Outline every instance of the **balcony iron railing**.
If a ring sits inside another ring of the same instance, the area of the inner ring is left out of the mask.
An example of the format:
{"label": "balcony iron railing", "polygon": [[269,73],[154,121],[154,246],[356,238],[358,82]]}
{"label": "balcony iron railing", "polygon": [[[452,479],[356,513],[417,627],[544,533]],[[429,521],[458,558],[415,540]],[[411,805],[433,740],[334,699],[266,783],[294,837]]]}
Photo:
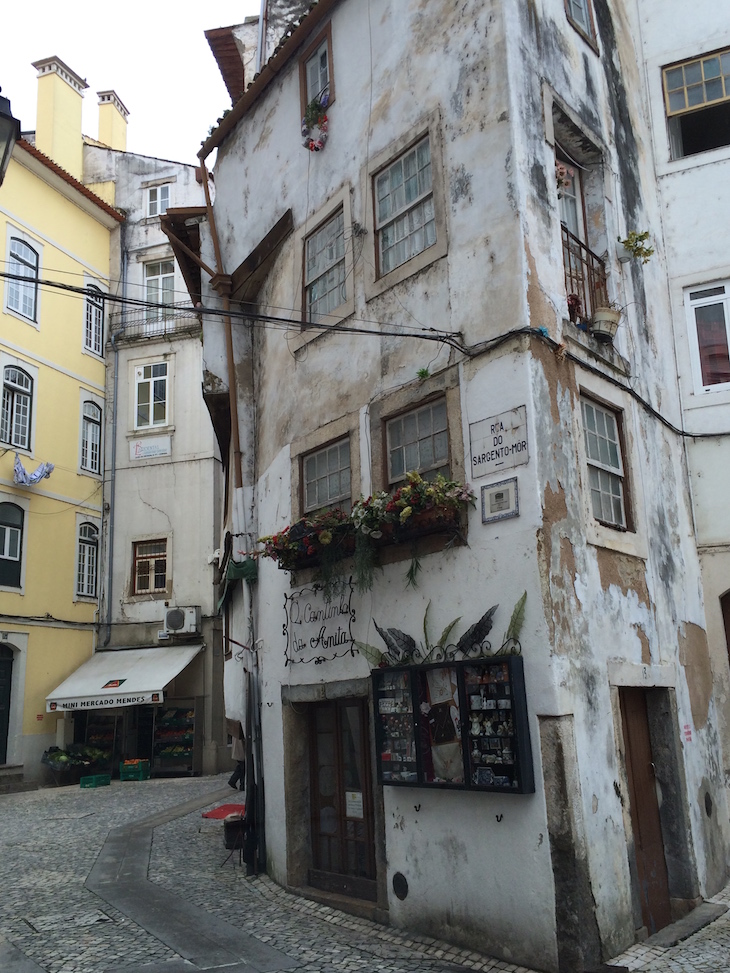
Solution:
{"label": "balcony iron railing", "polygon": [[157,338],[176,334],[195,333],[201,329],[201,314],[188,303],[155,308],[142,308],[113,313],[110,316],[110,333],[116,336],[117,341],[126,341]]}
{"label": "balcony iron railing", "polygon": [[[561,223],[566,292],[569,299],[569,307],[576,309],[575,316],[578,321],[591,321],[595,308],[608,305],[608,296],[606,284],[605,263]],[[571,310],[571,321],[575,311]],[[570,297],[575,294],[575,299]]]}

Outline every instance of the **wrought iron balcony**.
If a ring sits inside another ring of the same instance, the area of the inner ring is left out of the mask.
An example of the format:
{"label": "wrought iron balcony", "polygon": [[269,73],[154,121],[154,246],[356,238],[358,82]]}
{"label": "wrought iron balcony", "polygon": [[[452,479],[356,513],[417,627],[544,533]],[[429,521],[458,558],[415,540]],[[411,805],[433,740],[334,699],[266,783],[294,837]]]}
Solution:
{"label": "wrought iron balcony", "polygon": [[[606,284],[606,273],[604,261],[594,253],[581,241],[568,230],[565,225],[561,224],[566,291],[569,298],[569,304],[575,308],[578,301],[580,309],[577,314],[577,319],[590,321],[596,307],[608,305],[608,296]],[[571,299],[571,295],[576,295],[577,301]],[[571,311],[571,321],[573,318],[573,311]]]}
{"label": "wrought iron balcony", "polygon": [[190,303],[185,303],[156,308],[138,308],[110,314],[110,334],[115,335],[117,342],[146,340],[169,336],[199,333],[201,326],[200,313],[194,309]]}

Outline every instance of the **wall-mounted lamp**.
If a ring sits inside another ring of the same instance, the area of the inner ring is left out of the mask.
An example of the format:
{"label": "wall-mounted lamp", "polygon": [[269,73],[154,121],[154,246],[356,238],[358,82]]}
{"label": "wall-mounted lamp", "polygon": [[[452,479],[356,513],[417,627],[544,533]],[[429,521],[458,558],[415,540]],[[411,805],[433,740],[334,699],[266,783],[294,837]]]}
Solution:
{"label": "wall-mounted lamp", "polygon": [[13,117],[9,100],[0,94],[0,185],[2,185],[14,146],[20,136],[20,122]]}

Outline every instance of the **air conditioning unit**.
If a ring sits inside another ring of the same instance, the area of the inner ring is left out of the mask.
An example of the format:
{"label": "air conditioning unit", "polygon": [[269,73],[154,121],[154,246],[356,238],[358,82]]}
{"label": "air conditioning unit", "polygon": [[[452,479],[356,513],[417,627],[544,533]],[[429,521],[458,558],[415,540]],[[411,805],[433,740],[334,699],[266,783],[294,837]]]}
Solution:
{"label": "air conditioning unit", "polygon": [[163,631],[167,636],[172,635],[177,635],[198,634],[200,630],[200,606],[192,606],[190,607],[170,607],[165,609],[163,623]]}

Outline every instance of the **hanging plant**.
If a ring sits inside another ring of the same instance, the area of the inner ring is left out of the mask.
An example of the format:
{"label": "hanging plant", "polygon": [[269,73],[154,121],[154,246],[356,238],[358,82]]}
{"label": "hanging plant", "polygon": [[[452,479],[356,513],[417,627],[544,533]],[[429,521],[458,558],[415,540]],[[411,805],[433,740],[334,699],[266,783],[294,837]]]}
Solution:
{"label": "hanging plant", "polygon": [[568,189],[572,184],[572,180],[574,176],[574,170],[559,160],[555,160],[555,172],[558,194],[558,198],[562,198],[562,189]]}
{"label": "hanging plant", "polygon": [[328,118],[326,111],[329,99],[328,91],[326,91],[311,100],[307,106],[302,120],[301,133],[303,137],[303,147],[314,152],[320,151],[324,148],[328,135]]}
{"label": "hanging plant", "polygon": [[647,263],[654,252],[654,248],[647,245],[650,234],[648,230],[642,232],[630,231],[625,239],[618,238],[623,247],[634,257],[641,260],[643,264]]}

